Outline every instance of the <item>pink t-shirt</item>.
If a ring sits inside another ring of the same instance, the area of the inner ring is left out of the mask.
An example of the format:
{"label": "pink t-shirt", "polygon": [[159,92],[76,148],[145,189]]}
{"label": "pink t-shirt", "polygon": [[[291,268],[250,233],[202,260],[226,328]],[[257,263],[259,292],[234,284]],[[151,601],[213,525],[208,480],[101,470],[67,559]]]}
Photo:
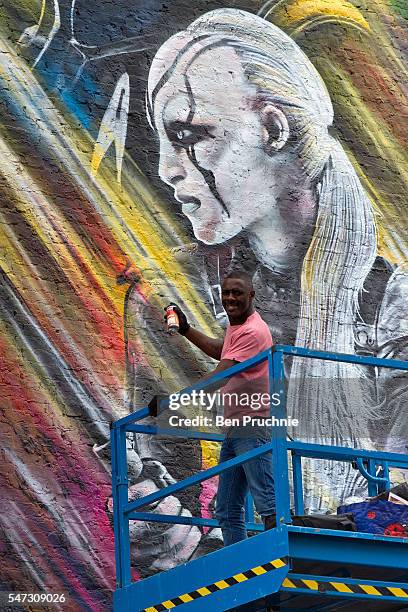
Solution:
{"label": "pink t-shirt", "polygon": [[[260,396],[264,394],[269,394],[269,379],[268,362],[266,361],[232,377],[221,390],[221,396],[223,400],[225,418],[239,418],[244,415],[263,416],[269,416],[270,403]],[[228,325],[225,336],[221,355],[221,359],[227,359],[242,362],[271,347],[273,343],[270,330],[256,310],[242,325]]]}

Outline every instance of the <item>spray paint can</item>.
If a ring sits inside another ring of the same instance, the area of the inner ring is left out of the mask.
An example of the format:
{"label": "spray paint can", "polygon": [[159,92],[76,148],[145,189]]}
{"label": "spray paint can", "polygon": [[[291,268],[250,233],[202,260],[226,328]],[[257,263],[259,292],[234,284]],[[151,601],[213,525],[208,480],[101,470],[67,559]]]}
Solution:
{"label": "spray paint can", "polygon": [[179,332],[179,318],[176,311],[174,306],[170,305],[171,306],[168,306],[166,310],[167,328],[167,332],[172,335],[173,335]]}

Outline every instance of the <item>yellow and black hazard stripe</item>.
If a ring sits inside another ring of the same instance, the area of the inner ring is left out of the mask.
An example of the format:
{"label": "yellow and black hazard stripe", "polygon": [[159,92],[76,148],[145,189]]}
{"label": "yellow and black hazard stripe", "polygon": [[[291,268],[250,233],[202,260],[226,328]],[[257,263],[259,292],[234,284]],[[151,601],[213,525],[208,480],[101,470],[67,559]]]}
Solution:
{"label": "yellow and black hazard stripe", "polygon": [[140,612],[159,612],[166,611],[199,598],[204,597],[213,593],[246,581],[287,565],[288,561],[287,557],[283,557],[255,567],[243,572],[202,587],[190,592],[182,594],[179,596],[144,609]]}
{"label": "yellow and black hazard stripe", "polygon": [[359,583],[347,583],[335,581],[319,581],[311,579],[303,579],[292,577],[289,573],[282,583],[282,587],[288,589],[308,589],[312,591],[323,593],[328,592],[337,592],[341,594],[354,594],[375,596],[379,597],[388,596],[408,599],[408,588],[393,587],[392,585],[386,586],[379,586],[371,584]]}

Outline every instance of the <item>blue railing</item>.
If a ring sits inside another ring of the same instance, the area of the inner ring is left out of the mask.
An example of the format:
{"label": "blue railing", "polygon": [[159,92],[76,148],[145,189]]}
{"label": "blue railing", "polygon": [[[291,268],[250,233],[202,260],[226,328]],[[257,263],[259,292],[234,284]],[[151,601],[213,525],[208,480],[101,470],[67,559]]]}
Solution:
{"label": "blue railing", "polygon": [[[288,463],[288,450],[292,456],[294,505],[296,514],[303,514],[302,457],[325,459],[347,462],[355,462],[361,474],[368,480],[368,495],[374,495],[389,487],[389,471],[390,467],[408,469],[408,455],[352,449],[334,446],[319,445],[287,440],[286,428],[282,425],[274,426],[271,442],[169,486],[135,501],[129,502],[126,448],[126,436],[129,432],[155,435],[159,434],[200,440],[223,441],[224,435],[172,428],[167,429],[137,424],[149,415],[148,409],[144,408],[113,423],[111,432],[113,505],[117,583],[119,589],[128,586],[131,582],[129,520],[136,520],[216,527],[219,523],[213,519],[165,515],[138,511],[142,507],[179,492],[190,486],[198,484],[247,461],[272,451],[278,525],[291,523]],[[184,389],[180,394],[208,388],[225,379],[230,378],[254,366],[267,361],[269,370],[270,395],[279,394],[279,405],[273,407],[273,413],[278,422],[286,418],[285,391],[283,361],[285,355],[408,371],[408,362],[370,357],[316,351],[290,346],[278,345],[248,360],[220,373],[205,381]],[[254,522],[252,499],[248,495],[247,504],[246,525],[248,530],[263,531],[263,526]],[[166,402],[162,401],[161,408],[166,408]],[[381,474],[376,475],[379,467]]]}

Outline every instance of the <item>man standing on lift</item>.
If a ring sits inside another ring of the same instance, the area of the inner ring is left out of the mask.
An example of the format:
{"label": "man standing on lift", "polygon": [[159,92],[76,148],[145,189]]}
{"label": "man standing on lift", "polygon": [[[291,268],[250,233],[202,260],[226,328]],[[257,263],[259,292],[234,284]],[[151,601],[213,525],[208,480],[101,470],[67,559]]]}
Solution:
{"label": "man standing on lift", "polygon": [[[210,373],[203,377],[201,381],[207,380],[216,374],[250,358],[271,347],[272,337],[268,327],[254,307],[253,302],[255,294],[250,276],[244,272],[237,271],[229,274],[222,283],[222,303],[229,320],[224,339],[211,338],[189,325],[186,316],[177,305],[175,309],[179,317],[179,332],[207,355],[219,361],[217,367]],[[245,517],[245,501],[248,491],[252,494],[257,512],[262,516],[266,529],[276,527],[275,500],[271,453],[267,453],[220,474],[215,513],[223,534],[224,545],[230,545],[246,538]],[[246,390],[249,398],[255,391],[258,397],[263,393],[269,394],[268,363],[263,362],[233,377],[223,386],[222,397],[230,398],[224,401],[224,418],[240,418],[251,409],[246,403],[246,411],[240,404],[239,399]],[[220,463],[226,461],[261,446],[271,440],[265,429],[242,430],[241,428],[230,428],[221,446]],[[156,416],[160,396],[155,396],[149,404],[150,415]],[[262,416],[269,416],[269,403],[262,407]]]}

